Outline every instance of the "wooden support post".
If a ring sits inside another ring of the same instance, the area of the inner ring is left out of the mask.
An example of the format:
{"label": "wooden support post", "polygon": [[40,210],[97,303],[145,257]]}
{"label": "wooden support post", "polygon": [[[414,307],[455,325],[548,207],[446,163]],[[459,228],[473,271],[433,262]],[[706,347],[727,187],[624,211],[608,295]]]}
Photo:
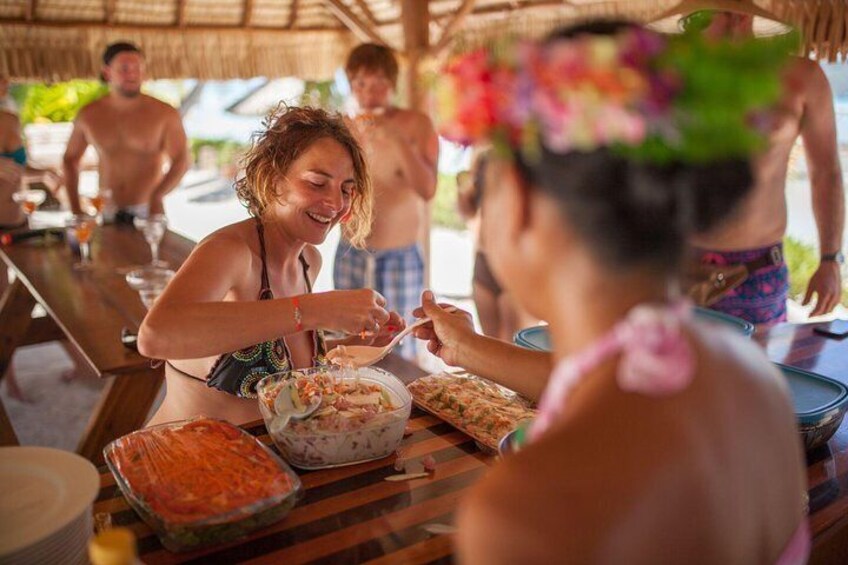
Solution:
{"label": "wooden support post", "polygon": [[0,381],[11,364],[12,359],[15,349],[23,343],[32,321],[31,314],[36,302],[28,290],[19,279],[15,279],[7,289],[0,302]]}
{"label": "wooden support post", "polygon": [[77,452],[97,465],[103,463],[102,450],[109,442],[142,427],[164,381],[164,365],[154,369],[146,365],[132,372],[112,376],[106,385],[88,423],[86,430],[77,447]]}
{"label": "wooden support post", "polygon": [[409,97],[409,106],[413,109],[420,111],[425,111],[424,102],[424,93],[420,79],[420,64],[422,59],[427,53],[429,49],[429,15],[428,2],[417,0],[402,0],[402,22],[404,34],[404,48],[408,63],[407,76],[407,90]]}
{"label": "wooden support post", "polygon": [[[401,0],[401,15],[404,34],[404,48],[408,65],[406,71],[406,83],[409,108],[426,113],[426,93],[421,81],[420,68],[422,60],[427,54],[430,48],[429,37],[429,25],[430,21],[429,6],[429,1],[417,0]],[[424,257],[425,273],[424,277],[425,287],[430,288],[430,233],[432,214],[432,203],[427,203],[424,210],[422,231],[419,236]]]}
{"label": "wooden support post", "polygon": [[67,339],[64,333],[50,316],[45,317],[33,318],[26,334],[18,345],[20,347]]}

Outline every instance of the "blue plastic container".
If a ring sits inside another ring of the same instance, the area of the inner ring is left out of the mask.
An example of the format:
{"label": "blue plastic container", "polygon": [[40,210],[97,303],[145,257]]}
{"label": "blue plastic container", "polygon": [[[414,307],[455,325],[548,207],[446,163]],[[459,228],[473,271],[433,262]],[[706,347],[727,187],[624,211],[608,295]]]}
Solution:
{"label": "blue plastic container", "polygon": [[811,450],[825,444],[834,434],[841,424],[848,408],[848,387],[841,382],[797,368],[777,364],[787,380],[793,399],[798,426],[806,449]]}
{"label": "blue plastic container", "polygon": [[700,307],[694,307],[694,313],[699,319],[707,321],[713,321],[718,323],[725,324],[737,330],[743,335],[747,337],[751,337],[755,330],[755,326],[751,323],[743,319],[731,315]]}
{"label": "blue plastic container", "polygon": [[[749,322],[737,317],[707,309],[696,307],[694,310],[695,315],[702,320],[726,325],[736,330],[741,334],[747,337],[752,336],[756,327]],[[551,351],[549,331],[547,326],[542,325],[523,329],[518,331],[514,337],[514,342],[518,345],[530,349],[545,351]]]}
{"label": "blue plastic container", "polygon": [[544,326],[534,326],[520,330],[515,334],[514,339],[515,344],[530,349],[545,351],[551,351],[550,337],[548,327]]}

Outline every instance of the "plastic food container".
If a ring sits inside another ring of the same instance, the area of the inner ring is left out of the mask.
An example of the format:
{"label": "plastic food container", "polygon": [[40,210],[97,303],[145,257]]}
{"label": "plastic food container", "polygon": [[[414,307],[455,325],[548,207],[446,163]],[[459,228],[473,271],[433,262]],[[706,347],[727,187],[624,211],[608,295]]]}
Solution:
{"label": "plastic food container", "polygon": [[284,461],[250,434],[225,421],[201,417],[189,420],[165,424],[131,433],[108,444],[104,450],[105,460],[129,504],[156,533],[164,546],[171,551],[184,551],[234,540],[282,519],[295,505],[302,489],[300,480]]}
{"label": "plastic food container", "polygon": [[842,423],[848,404],[848,387],[838,381],[796,368],[778,364],[787,380],[793,399],[798,425],[806,450],[811,450],[825,444],[834,434]]}
{"label": "plastic food container", "polygon": [[697,319],[704,321],[709,321],[728,326],[737,331],[745,337],[750,337],[754,334],[755,326],[751,323],[741,318],[706,308],[696,307],[693,310]]}
{"label": "plastic food container", "polygon": [[[401,441],[411,410],[411,397],[401,381],[393,375],[379,368],[371,367],[352,369],[337,367],[315,367],[306,369],[274,374],[262,379],[257,386],[260,409],[270,436],[286,461],[301,469],[320,469],[355,464],[385,457],[393,453]],[[323,397],[320,405],[312,416],[302,420],[291,419],[281,430],[273,423],[277,416],[273,405],[282,384],[293,378],[304,399],[304,405],[309,405],[307,392],[320,387]]]}
{"label": "plastic food container", "polygon": [[503,438],[522,425],[526,425],[535,418],[537,413],[529,401],[512,391],[488,380],[469,374],[460,375],[441,373],[420,378],[409,384],[408,388],[416,405],[450,424],[471,437],[484,449],[491,452],[497,451]]}
{"label": "plastic food container", "polygon": [[550,351],[551,347],[549,330],[547,326],[535,326],[519,330],[514,337],[514,343],[525,348],[543,351]]}
{"label": "plastic food container", "polygon": [[[751,337],[754,333],[755,327],[752,323],[737,317],[705,308],[695,307],[692,312],[698,320],[717,324],[732,328],[745,337]],[[530,349],[545,351],[551,351],[549,330],[547,326],[543,325],[522,329],[515,333],[514,344]]]}

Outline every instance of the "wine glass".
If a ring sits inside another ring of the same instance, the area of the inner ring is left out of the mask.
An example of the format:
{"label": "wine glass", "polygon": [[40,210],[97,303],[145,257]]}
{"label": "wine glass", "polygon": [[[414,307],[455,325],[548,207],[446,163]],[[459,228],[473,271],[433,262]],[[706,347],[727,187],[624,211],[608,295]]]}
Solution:
{"label": "wine glass", "polygon": [[145,218],[134,217],[134,226],[143,233],[144,237],[151,249],[151,266],[160,267],[167,267],[168,263],[159,259],[159,245],[167,229],[167,218],[162,214],[155,214]]}
{"label": "wine glass", "polygon": [[72,266],[76,270],[88,270],[92,268],[90,248],[90,243],[96,224],[96,219],[87,215],[75,215],[68,219],[66,226],[71,233],[69,234],[79,243],[80,255],[80,261]]}
{"label": "wine glass", "polygon": [[107,204],[111,202],[111,189],[101,187],[94,196],[89,197],[89,203],[94,210],[98,225],[102,225],[104,218],[104,210]]}
{"label": "wine glass", "polygon": [[31,222],[31,217],[39,205],[41,205],[46,199],[46,193],[41,190],[28,189],[15,192],[12,195],[13,200],[20,205],[24,213],[26,214],[28,226]]}
{"label": "wine glass", "polygon": [[128,272],[125,278],[129,286],[138,292],[142,302],[149,311],[155,301],[163,291],[174,275],[174,271],[169,269],[149,265],[135,270]]}

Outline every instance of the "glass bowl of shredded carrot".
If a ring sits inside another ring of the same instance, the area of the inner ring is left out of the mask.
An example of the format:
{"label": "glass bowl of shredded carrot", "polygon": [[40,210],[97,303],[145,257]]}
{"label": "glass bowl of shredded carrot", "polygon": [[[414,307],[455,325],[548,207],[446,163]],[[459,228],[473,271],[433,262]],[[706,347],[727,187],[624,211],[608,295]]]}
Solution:
{"label": "glass bowl of shredded carrot", "polygon": [[152,427],[128,434],[108,444],[104,450],[105,460],[129,504],[156,533],[165,547],[172,551],[184,551],[234,540],[284,518],[295,505],[303,488],[299,478],[283,460],[249,433],[223,420],[201,417]]}
{"label": "glass bowl of shredded carrot", "polygon": [[[260,409],[270,436],[286,460],[297,468],[316,469],[348,465],[386,457],[395,451],[402,438],[411,410],[411,396],[398,378],[382,369],[370,367],[356,369],[340,367],[316,367],[269,375],[256,385]],[[276,396],[281,390],[288,391],[297,396],[293,402],[309,407],[315,397],[320,397],[320,404],[312,415],[303,419],[281,420],[275,409]],[[294,381],[294,389],[283,385]]]}

